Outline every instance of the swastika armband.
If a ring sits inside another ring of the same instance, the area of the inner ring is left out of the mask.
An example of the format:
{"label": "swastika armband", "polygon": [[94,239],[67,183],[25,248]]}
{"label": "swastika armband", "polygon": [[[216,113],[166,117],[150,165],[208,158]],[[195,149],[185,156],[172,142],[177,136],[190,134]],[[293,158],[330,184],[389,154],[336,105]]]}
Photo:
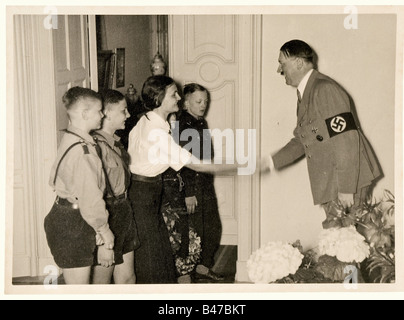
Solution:
{"label": "swastika armband", "polygon": [[338,115],[332,117],[325,120],[328,131],[330,138],[331,138],[342,133],[352,130],[357,130],[357,126],[353,117],[352,113],[348,112],[346,113],[342,113]]}

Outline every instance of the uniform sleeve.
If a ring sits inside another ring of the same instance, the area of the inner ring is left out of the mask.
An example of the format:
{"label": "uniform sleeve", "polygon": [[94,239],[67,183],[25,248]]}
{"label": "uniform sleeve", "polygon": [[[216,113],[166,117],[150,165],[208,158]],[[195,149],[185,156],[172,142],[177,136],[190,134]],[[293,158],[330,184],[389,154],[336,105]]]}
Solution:
{"label": "uniform sleeve", "polygon": [[[359,136],[357,130],[350,130],[334,136],[330,138],[331,142],[332,150],[335,161],[338,179],[338,191],[341,193],[356,193],[359,176]],[[324,83],[318,87],[314,102],[317,104],[317,110],[319,110],[324,120],[328,119],[345,112],[351,112],[350,100],[348,95],[340,87],[335,84],[329,83]]]}
{"label": "uniform sleeve", "polygon": [[286,166],[291,164],[305,155],[304,147],[300,141],[297,137],[297,127],[294,131],[294,138],[291,139],[289,143],[276,153],[272,157],[273,162],[275,169],[279,170]]}
{"label": "uniform sleeve", "polygon": [[101,163],[100,159],[91,154],[87,154],[81,156],[77,162],[75,169],[77,173],[75,176],[75,183],[76,195],[82,217],[96,232],[103,232],[109,229],[108,222],[108,213],[103,199],[104,195],[103,184],[100,180],[103,175]]}

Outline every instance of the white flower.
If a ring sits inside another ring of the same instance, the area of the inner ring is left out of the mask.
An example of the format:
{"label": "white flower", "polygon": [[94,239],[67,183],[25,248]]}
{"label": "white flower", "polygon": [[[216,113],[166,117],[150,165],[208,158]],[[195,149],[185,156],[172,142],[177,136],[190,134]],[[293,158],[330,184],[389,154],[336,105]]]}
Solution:
{"label": "white flower", "polygon": [[296,272],[302,263],[303,256],[298,249],[289,244],[283,244],[280,242],[270,242],[265,246],[255,251],[247,262],[247,268],[250,280],[256,283],[270,283],[285,277]]}
{"label": "white flower", "polygon": [[355,262],[361,262],[370,255],[370,249],[363,236],[357,232],[354,226],[351,226],[346,228],[333,228],[324,230],[320,233],[319,250],[320,255],[326,255],[336,257],[339,261],[348,263]]}

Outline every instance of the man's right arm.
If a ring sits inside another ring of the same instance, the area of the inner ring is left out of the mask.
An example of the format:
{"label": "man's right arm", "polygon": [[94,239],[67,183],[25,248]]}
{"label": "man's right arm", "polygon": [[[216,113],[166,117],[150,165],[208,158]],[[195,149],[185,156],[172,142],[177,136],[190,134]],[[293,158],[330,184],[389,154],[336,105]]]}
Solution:
{"label": "man's right arm", "polygon": [[278,170],[286,166],[291,164],[305,155],[304,147],[300,141],[300,139],[296,137],[296,128],[294,133],[295,137],[291,139],[289,143],[276,153],[272,157],[274,168]]}

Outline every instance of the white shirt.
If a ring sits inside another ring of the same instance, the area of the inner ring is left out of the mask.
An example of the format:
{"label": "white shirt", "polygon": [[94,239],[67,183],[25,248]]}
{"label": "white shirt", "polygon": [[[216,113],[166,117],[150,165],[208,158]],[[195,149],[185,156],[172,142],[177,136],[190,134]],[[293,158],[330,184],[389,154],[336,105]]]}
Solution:
{"label": "white shirt", "polygon": [[313,71],[313,69],[311,69],[303,78],[299,84],[297,88],[297,89],[300,93],[302,100],[303,98],[304,92],[307,85],[309,79]]}
{"label": "white shirt", "polygon": [[181,170],[184,166],[192,162],[197,163],[198,161],[191,153],[181,147],[175,142],[170,133],[170,124],[162,118],[156,113],[151,111],[141,118],[137,124],[132,130],[129,135],[129,141],[128,152],[131,158],[130,168],[131,172],[140,175],[150,177],[154,177],[164,172],[170,167],[177,171]]}

